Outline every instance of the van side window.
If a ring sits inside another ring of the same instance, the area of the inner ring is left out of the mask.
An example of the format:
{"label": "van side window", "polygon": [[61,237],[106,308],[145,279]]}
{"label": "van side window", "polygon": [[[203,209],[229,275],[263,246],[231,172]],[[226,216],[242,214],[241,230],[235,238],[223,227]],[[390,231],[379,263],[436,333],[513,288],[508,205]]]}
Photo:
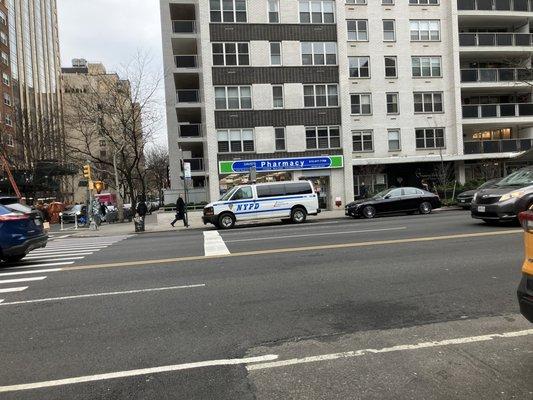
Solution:
{"label": "van side window", "polygon": [[253,199],[253,196],[252,187],[250,186],[239,188],[233,196],[231,200],[235,201],[236,200],[244,200]]}
{"label": "van side window", "polygon": [[286,185],[286,189],[287,195],[295,195],[312,194],[313,192],[309,183],[305,182],[301,182],[303,183],[294,183],[288,184]]}
{"label": "van side window", "polygon": [[258,186],[256,187],[257,193],[258,198],[265,198],[270,197],[270,187],[268,186],[264,186]]}
{"label": "van side window", "polygon": [[286,194],[286,185],[282,184],[278,184],[276,185],[270,185],[269,188],[270,192],[270,196],[274,197],[275,196],[285,196]]}

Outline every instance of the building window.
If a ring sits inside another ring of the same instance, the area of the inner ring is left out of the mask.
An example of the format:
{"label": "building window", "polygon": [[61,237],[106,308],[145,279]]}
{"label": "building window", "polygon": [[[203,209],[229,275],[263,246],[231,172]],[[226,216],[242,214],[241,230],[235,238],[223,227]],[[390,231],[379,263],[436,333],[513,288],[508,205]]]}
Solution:
{"label": "building window", "polygon": [[415,113],[436,113],[443,112],[443,92],[414,92],[414,107]]}
{"label": "building window", "polygon": [[218,153],[231,153],[250,152],[254,152],[254,137],[252,129],[234,129],[230,130],[217,130],[218,146]]}
{"label": "building window", "polygon": [[389,129],[388,132],[388,145],[389,151],[397,151],[401,150],[401,139],[400,130],[398,129]]}
{"label": "building window", "polygon": [[229,43],[212,43],[213,61],[213,66],[224,66],[249,65],[249,44],[245,42],[241,43],[227,42]]}
{"label": "building window", "polygon": [[410,20],[410,31],[411,41],[440,41],[440,20]]}
{"label": "building window", "polygon": [[409,0],[409,4],[412,5],[437,5],[439,4],[439,0]]}
{"label": "building window", "polygon": [[364,20],[347,20],[348,38],[349,41],[369,41],[368,28],[368,20]]}
{"label": "building window", "polygon": [[329,85],[304,85],[304,106],[308,108],[317,107],[338,107],[339,104],[338,99],[338,88],[336,84]]}
{"label": "building window", "polygon": [[372,107],[371,94],[351,94],[351,115],[372,115]]}
{"label": "building window", "polygon": [[345,0],[346,4],[352,4],[361,5],[365,5],[367,4],[367,0]]}
{"label": "building window", "polygon": [[9,86],[10,86],[10,76],[8,74],[4,73],[2,73],[2,80],[4,85]]}
{"label": "building window", "polygon": [[382,5],[394,5],[394,0],[382,0]]}
{"label": "building window", "polygon": [[300,23],[307,23],[320,24],[335,23],[335,1],[331,0],[300,0],[299,5]]}
{"label": "building window", "polygon": [[268,3],[268,15],[269,23],[278,23],[280,22],[279,13],[279,0],[269,0]]}
{"label": "building window", "polygon": [[352,78],[370,78],[370,57],[349,57],[349,76]]}
{"label": "building window", "polygon": [[337,44],[334,42],[301,42],[302,65],[337,65]]}
{"label": "building window", "polygon": [[337,125],[333,127],[306,127],[306,146],[308,150],[318,149],[339,148],[341,147],[340,133],[340,129]]}
{"label": "building window", "polygon": [[275,128],[275,147],[276,151],[285,151],[286,149],[286,145],[285,128]]}
{"label": "building window", "polygon": [[273,91],[273,107],[276,108],[283,108],[284,106],[283,90],[283,86],[274,86],[272,87]]}
{"label": "building window", "polygon": [[14,147],[14,142],[13,135],[9,133],[4,133],[2,143],[9,147]]}
{"label": "building window", "polygon": [[3,98],[4,96],[4,104],[8,106],[12,106],[11,97],[8,93],[4,93]]}
{"label": "building window", "polygon": [[395,20],[383,20],[383,40],[387,42],[392,42],[396,41],[395,26]]}
{"label": "building window", "polygon": [[387,114],[399,114],[399,94],[397,93],[386,93],[387,110]]}
{"label": "building window", "polygon": [[215,87],[215,110],[227,110],[250,109],[252,108],[251,90],[251,86],[237,86],[233,87]]}
{"label": "building window", "polygon": [[436,149],[445,147],[444,142],[444,128],[418,128],[415,130],[416,136],[416,149]]}
{"label": "building window", "polygon": [[8,37],[4,32],[0,32],[0,42],[5,45],[7,46],[8,44]]}
{"label": "building window", "polygon": [[352,131],[353,152],[373,152],[373,132],[370,130],[362,130],[360,131]]}
{"label": "building window", "polygon": [[412,57],[412,73],[413,77],[442,77],[441,58],[442,57],[438,56],[436,57]]}
{"label": "building window", "polygon": [[210,12],[211,22],[247,22],[246,4],[246,0],[210,0]]}
{"label": "building window", "polygon": [[11,127],[13,126],[13,122],[12,119],[10,115],[6,115],[5,118],[5,123],[6,125]]}
{"label": "building window", "polygon": [[271,65],[282,65],[281,43],[282,42],[270,42],[270,55]]}
{"label": "building window", "polygon": [[3,52],[1,52],[1,57],[2,61],[5,65],[9,65],[9,58],[7,54]]}
{"label": "building window", "polygon": [[397,78],[397,57],[395,56],[385,56],[385,77],[388,78]]}
{"label": "building window", "polygon": [[1,11],[0,12],[0,24],[5,25],[7,25],[7,17],[5,13]]}

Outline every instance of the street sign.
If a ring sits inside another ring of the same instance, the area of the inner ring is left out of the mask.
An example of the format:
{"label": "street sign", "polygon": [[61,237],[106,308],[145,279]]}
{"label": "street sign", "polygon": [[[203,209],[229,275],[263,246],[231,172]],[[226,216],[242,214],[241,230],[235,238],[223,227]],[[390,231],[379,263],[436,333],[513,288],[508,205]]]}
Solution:
{"label": "street sign", "polygon": [[183,163],[184,175],[185,179],[189,179],[192,178],[191,163],[187,162],[185,162]]}
{"label": "street sign", "polygon": [[249,173],[252,168],[255,168],[256,172],[271,172],[284,171],[305,170],[330,169],[343,168],[343,156],[339,155],[333,156],[310,157],[300,158],[273,159],[255,160],[231,161],[223,161],[219,162],[219,170],[221,174],[242,173]]}

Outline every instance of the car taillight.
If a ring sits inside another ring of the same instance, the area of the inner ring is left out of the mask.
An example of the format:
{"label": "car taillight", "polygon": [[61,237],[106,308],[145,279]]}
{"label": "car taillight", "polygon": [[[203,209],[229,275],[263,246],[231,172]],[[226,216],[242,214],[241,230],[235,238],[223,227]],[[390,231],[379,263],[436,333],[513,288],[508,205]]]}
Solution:
{"label": "car taillight", "polygon": [[0,222],[16,221],[21,220],[26,220],[30,219],[30,215],[26,214],[10,213],[8,214],[0,215]]}
{"label": "car taillight", "polygon": [[518,217],[521,224],[524,230],[529,232],[533,232],[533,212],[531,211],[525,211],[520,213],[519,213]]}

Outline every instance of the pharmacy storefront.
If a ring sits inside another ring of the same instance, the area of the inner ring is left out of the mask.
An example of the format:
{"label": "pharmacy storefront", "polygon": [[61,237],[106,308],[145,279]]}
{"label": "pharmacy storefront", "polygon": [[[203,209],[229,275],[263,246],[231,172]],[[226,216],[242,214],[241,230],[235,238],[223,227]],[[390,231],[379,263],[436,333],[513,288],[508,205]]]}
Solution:
{"label": "pharmacy storefront", "polygon": [[222,194],[234,186],[249,183],[252,179],[259,183],[299,180],[308,180],[312,182],[319,197],[320,207],[324,209],[334,209],[336,197],[343,197],[344,189],[344,161],[342,155],[306,157],[291,158],[224,161],[219,161],[219,172],[220,176],[219,187]]}

